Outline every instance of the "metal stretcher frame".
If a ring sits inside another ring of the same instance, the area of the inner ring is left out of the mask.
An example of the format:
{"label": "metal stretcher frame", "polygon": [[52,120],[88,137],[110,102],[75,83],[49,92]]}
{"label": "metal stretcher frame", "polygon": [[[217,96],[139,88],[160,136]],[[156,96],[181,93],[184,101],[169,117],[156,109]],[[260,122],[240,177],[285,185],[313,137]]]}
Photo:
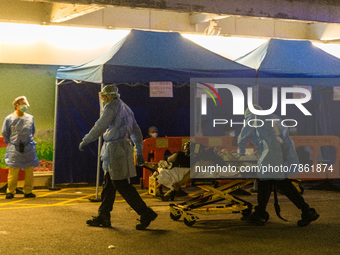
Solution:
{"label": "metal stretcher frame", "polygon": [[[231,182],[217,188],[214,188],[210,186],[197,186],[202,189],[207,191],[187,201],[178,204],[172,203],[170,205],[170,218],[176,221],[180,219],[183,215],[184,219],[184,223],[188,226],[194,225],[199,217],[195,214],[204,214],[208,215],[213,214],[220,214],[241,213],[243,217],[247,216],[252,212],[253,206],[251,203],[239,198],[234,195],[230,194],[231,192],[253,183],[255,179],[236,179]],[[220,204],[213,206],[210,205],[217,203],[227,199],[228,203],[224,205]]]}
{"label": "metal stretcher frame", "polygon": [[[254,207],[251,203],[231,194],[232,192],[255,182],[258,179],[235,179],[230,182],[222,186],[215,188],[206,185],[202,186],[197,186],[206,191],[207,192],[202,193],[187,201],[178,204],[172,203],[170,205],[170,217],[175,221],[179,220],[183,214],[184,222],[188,227],[194,225],[199,218],[196,214],[203,214],[207,215],[218,214],[242,213],[242,219],[247,217],[252,211]],[[299,184],[299,180],[291,179],[292,183],[301,194],[304,192],[303,188]],[[220,202],[226,200],[229,202],[224,205],[221,203],[211,207],[212,204]],[[280,216],[277,211],[277,215]]]}

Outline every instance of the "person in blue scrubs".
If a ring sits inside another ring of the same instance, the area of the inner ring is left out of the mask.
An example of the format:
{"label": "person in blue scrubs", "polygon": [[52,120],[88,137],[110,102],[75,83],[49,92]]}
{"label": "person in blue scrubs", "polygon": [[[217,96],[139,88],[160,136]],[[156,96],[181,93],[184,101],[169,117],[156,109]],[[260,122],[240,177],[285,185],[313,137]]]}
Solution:
{"label": "person in blue scrubs", "polygon": [[25,171],[25,183],[23,189],[25,198],[34,198],[35,194],[32,193],[33,189],[33,168],[40,165],[36,150],[36,144],[33,138],[35,131],[35,125],[33,116],[27,113],[26,112],[29,106],[28,102],[25,96],[19,96],[13,102],[15,110],[12,114],[8,115],[5,119],[2,128],[2,135],[7,146],[5,157],[5,162],[9,168],[8,177],[8,187],[6,193],[6,199],[13,199],[17,187],[18,175],[21,168]]}
{"label": "person in blue scrubs", "polygon": [[[248,139],[258,148],[258,166],[276,167],[274,166],[288,166],[291,164],[298,164],[299,160],[295,148],[294,143],[290,137],[288,128],[281,125],[281,120],[277,115],[273,114],[263,116],[252,114],[248,108],[245,113],[245,125],[242,129],[238,138],[239,154],[244,156]],[[255,208],[255,212],[248,216],[247,221],[259,225],[264,225],[268,219],[269,215],[266,209],[274,185],[280,189],[282,193],[288,197],[293,202],[296,207],[302,211],[301,220],[297,221],[298,226],[306,226],[311,222],[317,219],[319,216],[313,207],[311,209],[302,196],[288,178],[287,174],[283,171],[270,173],[258,173],[259,182],[258,183],[258,204]],[[259,105],[253,105],[256,110],[263,110]],[[267,121],[269,120],[276,120],[274,121]]]}
{"label": "person in blue scrubs", "polygon": [[116,85],[106,85],[99,94],[105,105],[101,116],[96,122],[92,129],[84,137],[79,146],[79,150],[82,151],[86,145],[96,140],[103,134],[104,143],[101,150],[101,159],[103,162],[103,169],[105,173],[102,195],[102,202],[98,211],[98,215],[87,221],[87,224],[91,226],[100,226],[111,227],[110,212],[112,211],[116,193],[117,190],[130,206],[141,216],[140,223],[135,226],[137,230],[145,230],[149,225],[158,216],[155,212],[147,206],[140,196],[135,187],[130,184],[129,178],[136,176],[136,168],[134,162],[134,155],[133,148],[135,145],[138,165],[144,164],[143,153],[143,136],[132,111],[120,98]]}

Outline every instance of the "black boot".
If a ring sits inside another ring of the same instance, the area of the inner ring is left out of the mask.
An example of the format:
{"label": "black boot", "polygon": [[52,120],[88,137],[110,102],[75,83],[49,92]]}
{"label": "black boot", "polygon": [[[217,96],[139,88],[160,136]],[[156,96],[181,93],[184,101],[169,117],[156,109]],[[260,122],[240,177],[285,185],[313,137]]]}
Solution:
{"label": "black boot", "polygon": [[140,219],[140,223],[136,225],[136,229],[139,230],[144,230],[150,225],[151,221],[155,220],[157,217],[158,216],[156,212],[154,212],[149,206],[146,212],[147,213],[142,214]]}
{"label": "black boot", "polygon": [[111,227],[111,224],[110,219],[103,218],[102,216],[93,216],[92,219],[86,221],[88,222],[86,222],[89,226],[102,227]]}
{"label": "black boot", "polygon": [[315,221],[319,216],[314,208],[309,208],[309,209],[303,212],[302,213],[301,215],[302,219],[297,222],[297,225],[300,226],[306,226],[313,221]]}
{"label": "black boot", "polygon": [[32,193],[27,193],[29,194],[24,194],[24,197],[27,198],[35,198],[36,196],[36,195]]}
{"label": "black boot", "polygon": [[14,194],[10,193],[6,193],[6,199],[10,199],[14,198]]}
{"label": "black boot", "polygon": [[259,210],[257,205],[255,208],[255,212],[251,213],[246,219],[246,220],[248,223],[260,226],[266,225],[265,224],[268,220],[269,219],[269,215],[267,211],[263,210]]}

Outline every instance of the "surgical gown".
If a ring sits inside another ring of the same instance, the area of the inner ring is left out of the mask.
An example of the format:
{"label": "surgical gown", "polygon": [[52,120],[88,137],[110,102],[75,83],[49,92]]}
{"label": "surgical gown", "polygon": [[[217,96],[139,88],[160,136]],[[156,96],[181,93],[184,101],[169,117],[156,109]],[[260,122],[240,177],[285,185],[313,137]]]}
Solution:
{"label": "surgical gown", "polygon": [[273,114],[266,116],[258,116],[251,113],[245,120],[246,125],[242,129],[238,138],[238,142],[240,154],[244,154],[248,140],[251,139],[252,143],[258,147],[258,166],[261,167],[281,169],[280,171],[266,172],[259,172],[258,175],[261,179],[283,179],[289,176],[292,172],[284,172],[281,167],[299,163],[298,157],[296,153],[294,144],[291,138],[290,139],[288,128],[281,125],[281,119],[277,116]]}
{"label": "surgical gown", "polygon": [[[35,128],[34,119],[32,115],[26,113],[21,117],[11,114],[6,117],[2,127],[2,135],[5,141],[8,145],[6,150],[5,159],[6,164],[10,167],[17,168],[36,167],[40,165],[39,160],[37,156],[36,148],[36,144],[33,139],[35,132]],[[23,151],[23,152],[19,151],[21,146]],[[20,146],[20,143],[24,145]]]}
{"label": "surgical gown", "polygon": [[136,121],[132,111],[121,99],[116,99],[106,104],[101,116],[96,122],[94,126],[83,139],[86,144],[91,143],[103,135],[104,143],[101,150],[101,159],[103,162],[103,169],[106,173],[108,171],[112,180],[121,180],[130,178],[136,176],[136,170],[134,160],[133,143],[135,146],[137,155],[142,155],[143,147],[143,139],[141,131]]}

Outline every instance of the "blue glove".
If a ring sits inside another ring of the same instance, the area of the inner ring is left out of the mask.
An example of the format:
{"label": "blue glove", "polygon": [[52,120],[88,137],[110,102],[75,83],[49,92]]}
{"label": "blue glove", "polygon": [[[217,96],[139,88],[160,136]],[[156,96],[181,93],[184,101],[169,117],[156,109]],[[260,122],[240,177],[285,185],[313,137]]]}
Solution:
{"label": "blue glove", "polygon": [[137,164],[140,165],[144,164],[145,162],[145,161],[142,155],[137,155]]}
{"label": "blue glove", "polygon": [[84,147],[88,144],[87,143],[86,144],[83,140],[79,145],[79,149],[80,151],[84,151]]}

